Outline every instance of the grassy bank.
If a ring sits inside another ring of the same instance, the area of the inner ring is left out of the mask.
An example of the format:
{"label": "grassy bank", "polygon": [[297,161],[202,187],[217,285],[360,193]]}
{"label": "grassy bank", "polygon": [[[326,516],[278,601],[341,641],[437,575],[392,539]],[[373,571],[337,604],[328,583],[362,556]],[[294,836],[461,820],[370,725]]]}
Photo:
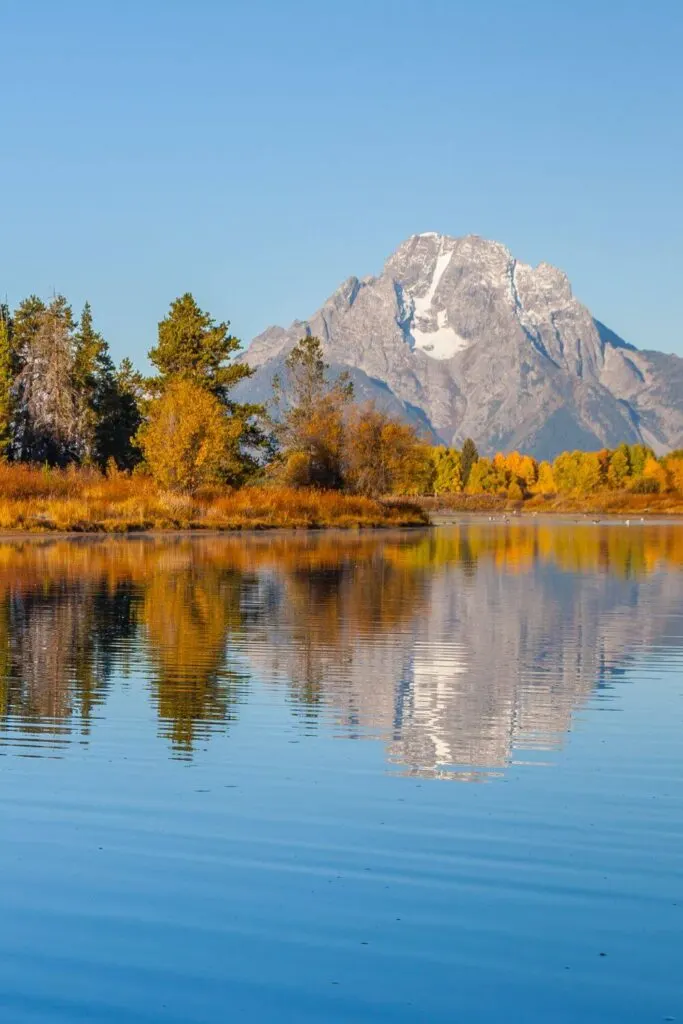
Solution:
{"label": "grassy bank", "polygon": [[221,530],[334,527],[338,528],[415,526],[428,524],[428,513],[413,502],[382,501],[337,493],[279,487],[250,487],[239,490],[218,487],[204,488],[192,496],[162,491],[148,477],[117,474],[108,477],[87,469],[66,471],[17,465],[0,465],[0,531],[16,531],[40,533],[57,531],[121,533],[156,530]]}
{"label": "grassy bank", "polygon": [[579,514],[599,516],[622,515],[644,516],[683,515],[683,497],[677,493],[651,494],[636,494],[626,491],[602,491],[589,495],[578,496],[564,495],[536,495],[524,500],[512,500],[504,496],[488,494],[457,494],[415,499],[427,513],[471,512],[476,513],[502,514],[506,512],[562,514]]}

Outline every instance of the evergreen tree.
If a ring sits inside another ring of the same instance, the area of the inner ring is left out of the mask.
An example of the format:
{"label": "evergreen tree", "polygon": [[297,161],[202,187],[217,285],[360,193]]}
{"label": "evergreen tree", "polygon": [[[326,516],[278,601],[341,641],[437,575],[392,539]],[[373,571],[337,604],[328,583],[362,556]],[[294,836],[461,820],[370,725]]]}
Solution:
{"label": "evergreen tree", "polygon": [[86,301],[75,337],[73,376],[74,386],[77,398],[78,412],[79,447],[82,461],[89,462],[96,460],[96,440],[98,421],[98,393],[102,390],[103,378],[113,374],[113,366],[106,341],[94,328],[90,304]]}
{"label": "evergreen tree", "polygon": [[209,314],[201,310],[191,294],[186,293],[171,303],[169,314],[158,325],[158,344],[149,353],[149,359],[161,375],[151,382],[155,390],[162,391],[170,379],[180,376],[186,377],[215,395],[224,406],[232,408],[228,393],[240,381],[252,375],[253,371],[247,364],[232,361],[241,348],[241,342],[229,333],[229,323],[223,322],[217,324]]}
{"label": "evergreen tree", "polygon": [[73,378],[74,356],[74,324],[71,310],[63,296],[57,296],[46,306],[33,295],[21,305],[15,316],[14,339],[19,364],[16,381],[17,427],[16,445],[19,457],[25,460],[61,465],[77,460],[79,456],[78,431],[78,402]]}
{"label": "evergreen tree", "polygon": [[96,416],[94,447],[94,459],[103,470],[112,459],[120,470],[131,470],[141,459],[141,453],[134,440],[142,422],[141,404],[144,390],[144,381],[141,374],[135,371],[129,359],[123,359],[117,371],[106,348],[100,355],[96,374],[93,404]]}
{"label": "evergreen tree", "polygon": [[4,461],[9,457],[13,438],[13,389],[15,370],[15,363],[13,349],[12,323],[7,305],[0,305],[0,461]]}
{"label": "evergreen tree", "polygon": [[467,486],[472,469],[474,465],[479,459],[479,454],[475,444],[471,438],[467,438],[464,442],[461,454],[461,465],[462,481],[463,487]]}
{"label": "evergreen tree", "polygon": [[244,362],[235,362],[234,358],[241,348],[241,342],[229,333],[229,322],[218,323],[206,312],[202,311],[190,293],[186,293],[171,303],[168,315],[158,325],[158,344],[149,351],[149,358],[160,374],[147,382],[147,390],[153,395],[162,395],[167,387],[180,378],[186,379],[212,394],[220,403],[230,421],[229,434],[240,453],[243,471],[248,474],[257,470],[261,456],[269,450],[269,439],[262,425],[265,410],[261,405],[236,402],[229,394],[237,384],[253,374],[253,370]]}

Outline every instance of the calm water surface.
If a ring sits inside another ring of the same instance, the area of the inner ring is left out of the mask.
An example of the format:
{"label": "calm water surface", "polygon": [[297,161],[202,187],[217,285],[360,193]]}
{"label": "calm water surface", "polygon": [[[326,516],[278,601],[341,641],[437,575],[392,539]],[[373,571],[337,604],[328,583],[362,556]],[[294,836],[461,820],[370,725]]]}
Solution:
{"label": "calm water surface", "polygon": [[683,528],[675,525],[494,524],[473,522],[428,532],[0,543],[0,1019],[9,1024],[267,1021],[518,1022],[526,1024],[683,1021],[681,967],[683,912]]}

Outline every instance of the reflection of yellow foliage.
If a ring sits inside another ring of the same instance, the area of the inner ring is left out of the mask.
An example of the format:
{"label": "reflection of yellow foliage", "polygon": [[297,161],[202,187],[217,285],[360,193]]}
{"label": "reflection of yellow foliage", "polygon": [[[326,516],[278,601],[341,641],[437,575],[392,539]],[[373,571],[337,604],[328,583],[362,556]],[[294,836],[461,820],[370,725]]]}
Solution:
{"label": "reflection of yellow foliage", "polygon": [[288,657],[298,661],[291,683],[297,702],[311,709],[320,698],[327,673],[351,658],[358,636],[368,631],[390,637],[427,599],[429,573],[460,565],[469,576],[486,562],[508,573],[524,574],[545,563],[565,572],[608,573],[638,578],[664,568],[683,569],[683,529],[676,524],[624,526],[535,522],[514,519],[507,523],[476,522],[443,530],[388,533],[294,533],[172,539],[146,538],[99,541],[42,540],[0,543],[0,718],[13,717],[28,733],[49,719],[55,732],[76,720],[85,732],[93,708],[106,698],[106,664],[125,667],[126,638],[132,638],[144,656],[162,732],[179,752],[189,752],[202,733],[229,719],[245,680],[231,654],[243,642],[245,608],[250,607],[249,635],[253,639],[261,614],[268,630],[267,610],[243,600],[257,573],[275,581],[282,600],[275,617],[279,627],[287,630]]}
{"label": "reflection of yellow foliage", "polygon": [[168,734],[177,748],[191,750],[197,723],[204,721],[223,721],[227,706],[226,677],[226,643],[230,634],[239,630],[239,577],[228,569],[223,571],[210,560],[194,559],[186,552],[182,565],[161,565],[146,585],[141,617],[149,642],[149,653],[153,666],[153,686],[160,719],[168,725]]}
{"label": "reflection of yellow foliage", "polygon": [[659,525],[642,524],[636,528],[616,525],[596,527],[589,523],[574,525],[541,522],[534,524],[521,522],[502,525],[474,523],[464,528],[438,531],[413,543],[397,546],[389,544],[384,547],[385,558],[414,567],[436,567],[458,561],[474,563],[488,559],[494,562],[499,568],[514,572],[528,571],[536,560],[556,565],[560,570],[572,572],[598,572],[607,571],[624,576],[641,575],[664,566],[683,569],[683,528],[675,524]]}

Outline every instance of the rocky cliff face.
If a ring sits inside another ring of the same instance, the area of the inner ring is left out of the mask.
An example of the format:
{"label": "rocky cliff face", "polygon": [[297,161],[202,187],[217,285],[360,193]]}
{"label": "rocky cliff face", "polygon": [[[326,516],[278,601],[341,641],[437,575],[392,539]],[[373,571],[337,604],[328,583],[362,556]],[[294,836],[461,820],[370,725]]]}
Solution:
{"label": "rocky cliff face", "polygon": [[483,453],[520,448],[544,459],[570,448],[594,449],[642,441],[661,451],[683,445],[683,361],[678,357],[636,350],[598,322],[574,296],[565,273],[543,262],[534,268],[517,261],[503,245],[473,236],[455,238],[429,233],[411,237],[388,259],[379,277],[348,278],[309,321],[297,321],[289,328],[271,327],[253,341],[246,357],[258,371],[242,393],[261,399],[267,397],[270,381],[290,349],[305,333],[320,336],[330,364],[352,369],[358,393],[404,415],[443,442],[459,444],[470,435]]}

